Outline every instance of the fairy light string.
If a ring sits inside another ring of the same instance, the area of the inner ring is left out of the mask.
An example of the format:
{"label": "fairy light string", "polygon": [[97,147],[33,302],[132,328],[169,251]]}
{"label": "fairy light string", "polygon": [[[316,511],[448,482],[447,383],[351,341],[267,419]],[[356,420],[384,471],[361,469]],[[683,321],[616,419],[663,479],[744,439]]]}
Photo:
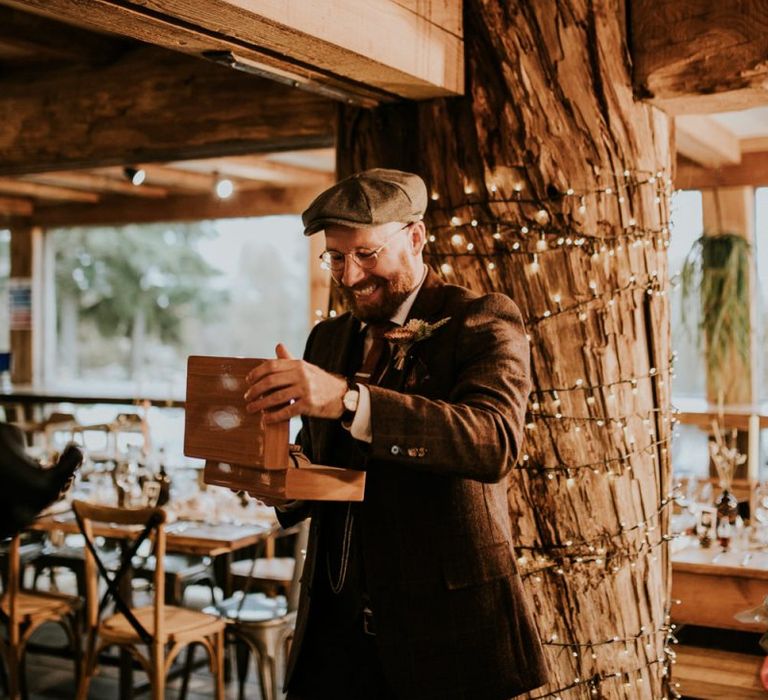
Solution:
{"label": "fairy light string", "polygon": [[[531,347],[549,342],[557,333],[578,331],[596,323],[618,323],[619,316],[663,302],[676,283],[660,273],[662,257],[670,245],[669,203],[672,181],[664,169],[620,171],[591,169],[597,185],[550,188],[544,196],[532,196],[533,187],[524,181],[522,165],[520,179],[509,188],[490,182],[464,185],[464,202],[446,202],[439,192],[432,191],[425,258],[448,279],[518,293],[516,278],[528,287],[520,301]],[[634,366],[638,371],[621,372],[621,362],[606,378],[589,377],[594,370],[585,367],[577,380],[554,373],[540,378],[529,398],[525,426],[528,442],[516,467],[527,478],[559,488],[591,488],[605,482],[608,493],[629,483],[640,466],[660,470],[666,459],[676,419],[670,406],[650,407],[615,415],[611,409],[622,407],[638,394],[664,397],[674,372],[674,354],[665,362],[656,356],[646,368]],[[563,538],[553,543],[518,545],[518,565],[527,585],[570,586],[570,577],[594,572],[611,577],[659,559],[656,553],[674,537],[664,532],[664,521],[677,495],[674,491],[652,506],[638,505],[642,514],[618,523],[600,535]],[[627,635],[602,635],[598,641],[558,640],[555,634],[543,643],[554,653],[569,653],[579,660],[616,644],[619,659],[630,647],[648,653],[664,639],[664,653],[636,669],[579,675],[571,682],[531,700],[567,700],[566,696],[599,695],[602,684],[640,685],[646,680],[658,682],[646,669],[661,663],[664,700],[680,697],[668,679],[668,668],[675,658],[669,647],[674,626],[666,624]],[[554,425],[596,438],[606,434],[606,445],[614,445],[613,456],[580,464],[561,460],[548,465],[536,440],[552,439]]]}

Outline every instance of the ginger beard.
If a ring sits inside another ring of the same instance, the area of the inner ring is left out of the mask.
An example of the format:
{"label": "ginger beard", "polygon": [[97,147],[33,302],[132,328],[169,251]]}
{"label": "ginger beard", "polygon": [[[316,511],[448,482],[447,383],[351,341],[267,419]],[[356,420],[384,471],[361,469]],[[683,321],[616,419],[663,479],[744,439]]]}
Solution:
{"label": "ginger beard", "polygon": [[414,274],[408,265],[408,256],[404,251],[399,258],[403,266],[389,277],[381,277],[372,273],[350,287],[337,280],[338,287],[347,305],[355,317],[364,322],[369,323],[388,321],[402,304],[417,284]]}

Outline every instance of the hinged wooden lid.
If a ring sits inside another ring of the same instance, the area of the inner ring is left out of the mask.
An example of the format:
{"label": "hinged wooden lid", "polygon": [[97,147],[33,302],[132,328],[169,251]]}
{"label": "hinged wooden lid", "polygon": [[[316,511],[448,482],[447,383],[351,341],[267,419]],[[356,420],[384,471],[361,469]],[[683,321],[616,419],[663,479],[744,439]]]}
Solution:
{"label": "hinged wooden lid", "polygon": [[253,414],[246,413],[244,395],[246,389],[245,376],[265,359],[247,358],[189,356],[187,368],[187,387],[185,421],[184,454],[189,457],[252,466],[262,469],[287,469],[290,465],[288,453],[289,427],[288,421],[272,424],[264,424],[261,413]]}

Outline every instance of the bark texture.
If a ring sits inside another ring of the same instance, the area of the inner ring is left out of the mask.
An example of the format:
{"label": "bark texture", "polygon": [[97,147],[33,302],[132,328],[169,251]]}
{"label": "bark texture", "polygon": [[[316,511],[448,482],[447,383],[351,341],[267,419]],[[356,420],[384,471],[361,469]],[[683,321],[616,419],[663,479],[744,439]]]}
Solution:
{"label": "bark texture", "polygon": [[575,0],[546,1],[465,0],[467,97],[387,106],[372,110],[342,107],[338,145],[338,176],[373,166],[397,167],[421,173],[434,196],[427,213],[429,261],[448,281],[509,294],[521,308],[530,334],[534,388],[529,405],[527,443],[510,485],[509,502],[518,524],[517,542],[520,567],[552,668],[553,682],[530,697],[647,699],[668,697],[665,672],[670,569],[665,542],[669,477],[669,337],[666,253],[670,137],[665,115],[633,99],[622,2]]}

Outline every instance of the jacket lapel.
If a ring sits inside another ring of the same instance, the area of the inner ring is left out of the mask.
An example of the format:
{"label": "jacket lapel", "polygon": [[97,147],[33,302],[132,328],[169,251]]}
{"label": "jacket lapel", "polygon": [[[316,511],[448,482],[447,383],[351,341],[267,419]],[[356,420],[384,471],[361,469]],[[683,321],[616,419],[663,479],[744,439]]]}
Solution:
{"label": "jacket lapel", "polygon": [[[445,283],[432,269],[428,268],[427,276],[407,316],[406,323],[412,319],[417,319],[432,323],[438,321],[445,302]],[[394,359],[392,360],[380,383],[381,386],[402,391],[405,379],[408,375],[418,350],[418,344],[415,344],[407,353],[403,366],[400,370],[395,369]]]}

